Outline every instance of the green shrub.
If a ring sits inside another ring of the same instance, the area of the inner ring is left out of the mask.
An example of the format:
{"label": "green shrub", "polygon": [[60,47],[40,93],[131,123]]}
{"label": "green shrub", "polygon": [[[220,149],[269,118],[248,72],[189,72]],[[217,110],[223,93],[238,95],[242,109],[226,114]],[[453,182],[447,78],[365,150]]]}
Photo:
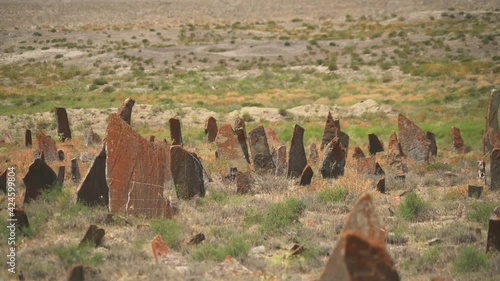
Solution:
{"label": "green shrub", "polygon": [[98,77],[100,78],[95,78],[93,81],[93,85],[99,86],[104,85],[108,83],[106,79],[102,77]]}
{"label": "green shrub", "polygon": [[59,246],[55,247],[54,252],[59,258],[66,268],[74,264],[81,264],[91,266],[96,266],[100,264],[104,259],[103,253],[92,253],[92,246],[88,245],[83,245],[81,246],[73,244],[69,245]]}
{"label": "green shrub", "polygon": [[458,256],[453,263],[453,269],[455,273],[461,274],[471,272],[477,272],[484,268],[487,268],[489,263],[487,255],[478,249],[474,247],[466,247],[462,248]]}
{"label": "green shrub", "polygon": [[223,245],[218,245],[214,243],[208,243],[198,246],[191,254],[192,259],[196,261],[211,260],[217,261],[221,261],[225,259],[229,255],[235,258],[240,258],[248,255],[251,246],[244,237],[240,236],[236,236],[230,240],[227,244]]}
{"label": "green shrub", "polygon": [[344,202],[348,194],[348,192],[347,188],[341,187],[337,187],[339,188],[331,188],[322,190],[318,192],[318,198],[321,202],[326,203],[337,203]]}
{"label": "green shrub", "polygon": [[246,122],[250,122],[254,121],[254,118],[249,114],[251,113],[245,112],[244,112],[242,116],[242,119]]}
{"label": "green shrub", "polygon": [[411,192],[405,196],[404,200],[399,206],[397,212],[397,217],[407,220],[414,221],[420,218],[424,214],[428,207],[428,203],[426,202],[415,193]]}
{"label": "green shrub", "polygon": [[155,233],[160,235],[169,247],[174,248],[178,247],[180,244],[180,236],[182,229],[182,225],[175,220],[161,219],[153,219],[150,224],[151,228]]}
{"label": "green shrub", "polygon": [[267,213],[264,217],[261,229],[264,232],[275,232],[283,229],[290,225],[294,222],[298,220],[305,208],[305,204],[303,201],[296,198],[289,198],[284,202],[276,203],[271,205]]}
{"label": "green shrub", "polygon": [[115,88],[112,86],[107,86],[101,91],[104,93],[111,93],[115,91]]}
{"label": "green shrub", "polygon": [[474,202],[471,206],[470,210],[467,215],[468,220],[482,223],[487,224],[491,215],[492,217],[496,204],[491,202]]}

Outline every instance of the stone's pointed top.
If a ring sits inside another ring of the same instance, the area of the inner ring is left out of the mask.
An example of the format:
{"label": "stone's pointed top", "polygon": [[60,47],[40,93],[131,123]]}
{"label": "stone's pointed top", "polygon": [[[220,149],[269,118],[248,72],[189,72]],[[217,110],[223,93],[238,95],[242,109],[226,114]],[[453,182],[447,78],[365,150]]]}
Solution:
{"label": "stone's pointed top", "polygon": [[380,152],[384,151],[384,148],[382,143],[379,139],[377,135],[372,133],[368,135],[369,145],[369,151],[370,155],[374,155],[378,152]]}
{"label": "stone's pointed top", "polygon": [[207,135],[207,139],[209,143],[214,142],[217,135],[218,129],[216,120],[214,117],[210,117],[206,120],[205,125],[205,134]]}
{"label": "stone's pointed top", "polygon": [[27,203],[38,198],[44,189],[45,190],[52,188],[57,181],[57,176],[55,172],[41,159],[35,159],[33,163],[29,167],[28,172],[23,179],[23,181],[26,187],[26,191],[24,199],[24,202]]}
{"label": "stone's pointed top", "polygon": [[52,161],[56,161],[59,159],[57,147],[55,141],[48,136],[44,134],[41,130],[37,130],[36,133],[36,137],[38,144],[38,148],[40,152],[44,155],[46,161],[48,162]]}
{"label": "stone's pointed top", "polygon": [[344,175],[346,159],[346,149],[342,145],[340,139],[336,137],[325,147],[321,167],[321,171],[322,177],[326,179],[329,178],[337,178]]}
{"label": "stone's pointed top", "polygon": [[354,148],[354,152],[352,156],[355,159],[361,159],[365,158],[365,155],[361,148],[358,146]]}
{"label": "stone's pointed top", "polygon": [[459,153],[463,153],[467,152],[467,149],[464,144],[463,140],[461,136],[460,129],[456,128],[457,127],[452,127],[451,130],[452,142],[452,146],[455,151]]}
{"label": "stone's pointed top", "polygon": [[55,115],[56,119],[57,129],[57,134],[63,142],[67,139],[71,138],[71,132],[68,119],[67,112],[65,108],[59,108],[55,107],[54,110]]}
{"label": "stone's pointed top", "polygon": [[261,174],[269,174],[275,171],[276,167],[273,161],[268,142],[265,130],[263,126],[259,126],[249,132],[250,140],[250,145],[252,156],[252,160],[256,173]]}
{"label": "stone's pointed top", "polygon": [[304,186],[310,185],[313,177],[314,173],[312,169],[309,165],[306,165],[301,175],[301,177],[299,185]]}
{"label": "stone's pointed top", "polygon": [[302,127],[296,124],[293,131],[290,148],[288,156],[288,169],[287,176],[293,178],[299,177],[302,173],[307,164],[306,155],[303,142],[304,131],[306,131]]}
{"label": "stone's pointed top", "polygon": [[134,100],[130,97],[126,99],[120,108],[119,107],[118,113],[122,120],[124,120],[127,124],[131,125],[131,119],[132,109],[135,104],[135,100]]}
{"label": "stone's pointed top", "polygon": [[340,131],[341,131],[340,124],[339,120],[334,120],[330,111],[329,111],[325,125],[324,131],[320,148],[320,150],[323,150],[330,141],[337,136],[339,130]]}
{"label": "stone's pointed top", "polygon": [[181,128],[181,124],[179,119],[175,118],[170,118],[169,121],[170,132],[172,143],[172,145],[183,145],[182,135]]}
{"label": "stone's pointed top", "polygon": [[415,163],[429,163],[431,156],[431,141],[428,140],[426,133],[410,120],[405,116],[399,113],[398,120],[398,126],[400,142],[403,153]]}

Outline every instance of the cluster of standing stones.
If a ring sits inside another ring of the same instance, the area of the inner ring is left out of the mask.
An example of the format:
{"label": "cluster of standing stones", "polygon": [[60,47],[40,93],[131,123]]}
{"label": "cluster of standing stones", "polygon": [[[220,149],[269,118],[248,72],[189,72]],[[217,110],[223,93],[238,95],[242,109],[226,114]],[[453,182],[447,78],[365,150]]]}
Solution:
{"label": "cluster of standing stones", "polygon": [[[165,188],[174,187],[178,198],[188,200],[194,197],[205,195],[205,182],[209,177],[203,167],[201,158],[183,147],[180,120],[173,118],[169,120],[172,143],[156,140],[153,135],[147,140],[134,131],[130,125],[134,99],[128,98],[117,112],[110,115],[105,137],[103,141],[90,127],[84,132],[84,145],[102,145],[100,152],[94,157],[87,173],[81,177],[78,165],[79,157],[71,159],[70,172],[72,181],[78,183],[77,200],[85,204],[107,206],[110,213],[139,216],[148,218],[159,217],[171,218],[173,214],[170,199],[162,197]],[[340,123],[329,113],[327,117],[319,153],[316,144],[311,144],[307,158],[303,140],[305,129],[295,124],[289,147],[281,143],[272,129],[259,126],[247,133],[244,120],[237,117],[233,125],[224,124],[218,128],[216,118],[209,117],[204,124],[208,143],[215,143],[216,148],[215,157],[225,165],[227,173],[223,175],[226,180],[236,182],[236,193],[246,193],[251,191],[254,182],[253,175],[272,175],[298,179],[299,185],[310,185],[314,176],[313,167],[318,165],[322,179],[335,179],[344,175],[349,145],[349,136],[341,130]],[[399,276],[385,246],[383,233],[378,225],[370,195],[367,193],[361,197],[353,208],[339,237],[320,280],[355,280],[361,272],[369,280],[399,280]],[[385,172],[377,161],[376,154],[384,151],[385,166],[402,181],[412,164],[428,164],[438,152],[434,136],[431,132],[425,132],[401,113],[398,118],[399,139],[395,131],[391,134],[387,146],[374,134],[368,134],[368,158],[360,147],[355,147],[352,156],[355,160],[357,174],[374,176],[376,180],[375,189],[385,193]],[[64,153],[57,149],[55,141],[38,129],[36,136],[38,147],[35,153],[35,159],[23,179],[26,190],[23,203],[29,203],[56,183],[63,184],[65,167],[60,165],[57,175],[46,162],[64,160]],[[500,133],[498,121],[500,98],[499,92],[493,89],[487,106],[486,127],[483,137],[483,155],[490,155],[490,190],[500,190]],[[55,108],[58,136],[62,142],[72,137],[67,114],[65,108]],[[490,219],[487,246],[487,250],[500,250],[500,216],[495,216]],[[459,129],[454,126],[451,130],[452,148],[458,153],[466,153],[468,149],[464,144]],[[105,231],[92,225],[84,238],[98,236],[91,241],[101,241]],[[29,223],[23,210],[17,208],[16,215],[26,227]],[[469,193],[476,197],[481,194],[482,186],[469,186]],[[31,130],[26,130],[25,147],[32,147]],[[0,177],[0,188],[6,192],[6,171]]]}

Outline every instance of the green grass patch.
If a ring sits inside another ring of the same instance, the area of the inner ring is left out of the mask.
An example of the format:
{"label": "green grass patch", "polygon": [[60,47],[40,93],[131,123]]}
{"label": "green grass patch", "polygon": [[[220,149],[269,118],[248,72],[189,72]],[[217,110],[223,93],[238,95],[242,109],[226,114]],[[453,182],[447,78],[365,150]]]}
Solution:
{"label": "green grass patch", "polygon": [[180,223],[174,220],[165,219],[159,218],[161,219],[153,219],[150,224],[152,230],[157,234],[159,234],[170,248],[178,248],[180,245],[180,235],[182,231],[183,227]]}
{"label": "green grass patch", "polygon": [[453,271],[458,274],[463,274],[473,272],[477,272],[483,269],[488,268],[489,264],[488,256],[480,250],[476,248],[471,246],[472,247],[466,247],[461,249],[459,254],[453,262]]}
{"label": "green grass patch", "polygon": [[421,198],[415,193],[411,192],[404,197],[404,201],[400,204],[396,213],[399,218],[410,221],[415,221],[419,219],[425,213],[428,208],[429,204]]}
{"label": "green grass patch", "polygon": [[199,246],[191,253],[191,258],[196,261],[210,260],[217,261],[221,261],[225,259],[229,255],[237,259],[247,256],[251,246],[247,241],[248,239],[242,236],[235,236],[228,241],[227,244],[222,245],[218,245],[214,243],[206,243]]}
{"label": "green grass patch", "polygon": [[268,211],[264,217],[261,228],[262,232],[276,232],[284,229],[289,226],[294,222],[298,220],[300,216],[305,209],[306,205],[303,201],[297,198],[292,197],[283,202],[277,203],[270,206]]}
{"label": "green grass patch", "polygon": [[72,265],[77,264],[81,264],[89,266],[97,266],[102,263],[104,259],[104,255],[101,253],[93,253],[93,248],[89,245],[84,245],[80,246],[75,244],[68,245],[64,245],[58,246],[53,249],[54,253],[60,260],[66,268]]}
{"label": "green grass patch", "polygon": [[468,220],[481,223],[486,224],[488,223],[489,219],[493,214],[494,208],[498,205],[492,202],[474,202],[470,207],[470,209],[467,215]]}
{"label": "green grass patch", "polygon": [[347,188],[343,187],[338,187],[336,188],[332,188],[324,189],[318,192],[317,196],[318,200],[324,203],[339,203],[344,202],[348,194],[348,192]]}

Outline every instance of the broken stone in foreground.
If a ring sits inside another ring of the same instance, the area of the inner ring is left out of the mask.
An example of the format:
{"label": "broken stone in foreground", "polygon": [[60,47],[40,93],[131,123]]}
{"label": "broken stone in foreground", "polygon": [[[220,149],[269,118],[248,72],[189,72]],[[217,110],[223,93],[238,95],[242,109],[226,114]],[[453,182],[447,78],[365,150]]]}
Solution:
{"label": "broken stone in foreground", "polygon": [[339,281],[362,280],[385,281],[395,281],[400,280],[399,275],[391,258],[387,251],[384,240],[384,236],[379,226],[377,218],[375,216],[375,208],[369,193],[365,193],[357,202],[351,211],[337,240],[319,281],[334,280]]}

